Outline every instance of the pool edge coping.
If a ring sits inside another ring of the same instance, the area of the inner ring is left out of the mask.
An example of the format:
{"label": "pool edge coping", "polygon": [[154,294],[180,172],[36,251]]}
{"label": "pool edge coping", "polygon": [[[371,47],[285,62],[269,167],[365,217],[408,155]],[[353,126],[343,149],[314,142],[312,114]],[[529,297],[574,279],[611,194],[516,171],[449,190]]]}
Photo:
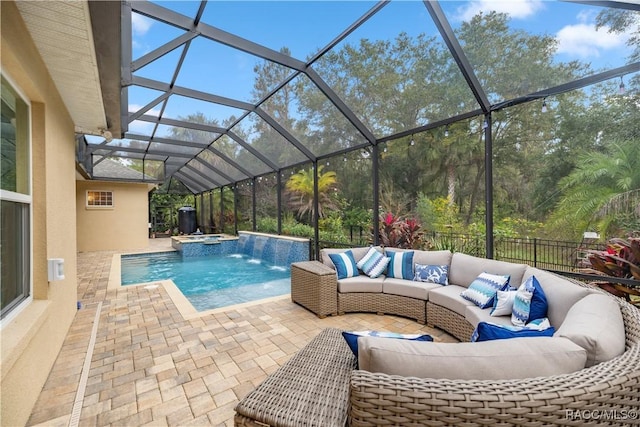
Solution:
{"label": "pool edge coping", "polygon": [[[188,320],[205,316],[262,304],[287,298],[290,298],[290,293],[232,305],[210,309],[201,312],[196,309],[173,281],[169,279],[141,283],[125,285],[127,287],[138,287],[142,286],[150,289],[154,286],[162,286],[165,290],[184,319]],[[121,255],[139,255],[152,254],[160,252],[173,252],[171,251],[150,251],[148,252],[141,252],[121,254],[114,254],[112,258],[107,290],[117,290],[124,287],[121,283]]]}

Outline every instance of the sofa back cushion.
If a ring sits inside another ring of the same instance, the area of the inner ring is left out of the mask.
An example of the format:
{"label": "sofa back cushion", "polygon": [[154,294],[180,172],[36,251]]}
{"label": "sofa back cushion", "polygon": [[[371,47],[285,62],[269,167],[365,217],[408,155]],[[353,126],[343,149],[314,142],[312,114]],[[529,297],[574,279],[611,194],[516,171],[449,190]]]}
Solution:
{"label": "sofa back cushion", "polygon": [[452,252],[448,250],[429,251],[421,250],[406,249],[392,248],[385,248],[385,252],[388,250],[397,252],[410,251],[414,251],[413,262],[414,264],[431,265],[451,265]]}
{"label": "sofa back cushion", "polygon": [[575,303],[591,293],[588,289],[572,282],[558,275],[532,267],[527,267],[525,271],[523,279],[526,280],[534,274],[545,294],[547,301],[548,309],[546,317],[548,318],[552,326],[558,329],[562,324],[568,311]]}
{"label": "sofa back cushion", "polygon": [[509,284],[513,287],[518,288],[522,282],[524,272],[527,266],[524,264],[519,264],[482,258],[460,253],[454,253],[451,260],[451,265],[449,277],[449,283],[467,287],[482,273],[485,272],[496,275],[509,275],[510,279]]}
{"label": "sofa back cushion", "polygon": [[[362,259],[366,255],[369,250],[369,247],[359,247],[355,248],[326,248],[320,250],[320,254],[321,262],[335,270],[335,266],[329,256],[329,254],[340,253],[346,252],[347,250],[351,250],[356,263]],[[376,247],[376,249],[383,250],[379,247]]]}
{"label": "sofa back cushion", "polygon": [[359,355],[359,369],[393,375],[410,376],[422,378],[477,380],[519,379],[562,374],[574,372],[584,368],[587,358],[586,351],[568,339],[552,337],[518,338],[470,343],[435,343],[403,341],[372,337],[362,337],[358,339]]}
{"label": "sofa back cushion", "polygon": [[625,351],[625,331],[623,318],[618,304],[613,298],[606,295],[594,293],[586,296],[574,304],[568,312],[561,326],[557,331],[554,336],[567,338],[587,351],[587,366],[591,366],[611,359],[620,355]]}

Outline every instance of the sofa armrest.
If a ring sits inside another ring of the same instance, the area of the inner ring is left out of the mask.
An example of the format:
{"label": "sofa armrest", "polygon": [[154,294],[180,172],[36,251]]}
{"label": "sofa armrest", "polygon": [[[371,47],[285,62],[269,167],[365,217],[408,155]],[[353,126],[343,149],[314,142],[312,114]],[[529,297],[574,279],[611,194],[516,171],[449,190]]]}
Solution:
{"label": "sofa armrest", "polygon": [[338,310],[337,301],[337,278],[336,271],[318,261],[305,261],[301,262],[292,263],[291,268],[291,297],[292,301],[301,305],[315,313],[318,317],[322,318],[328,315],[337,314]]}

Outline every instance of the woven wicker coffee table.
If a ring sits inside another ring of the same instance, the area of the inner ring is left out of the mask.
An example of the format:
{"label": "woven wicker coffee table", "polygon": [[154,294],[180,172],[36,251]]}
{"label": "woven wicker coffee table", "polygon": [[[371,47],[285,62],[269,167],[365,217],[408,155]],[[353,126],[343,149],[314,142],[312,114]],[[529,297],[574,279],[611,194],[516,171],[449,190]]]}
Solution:
{"label": "woven wicker coffee table", "polygon": [[348,414],[350,376],[356,365],[356,359],[338,329],[330,328],[324,330],[254,390],[241,400],[235,409],[236,413],[234,421],[236,426],[281,426],[294,427],[298,426],[339,427],[346,426]]}
{"label": "woven wicker coffee table", "polygon": [[336,281],[336,272],[329,267],[318,261],[304,261],[291,264],[291,297],[292,301],[301,305],[313,312],[320,318],[324,318],[328,315],[337,315],[338,311]]}

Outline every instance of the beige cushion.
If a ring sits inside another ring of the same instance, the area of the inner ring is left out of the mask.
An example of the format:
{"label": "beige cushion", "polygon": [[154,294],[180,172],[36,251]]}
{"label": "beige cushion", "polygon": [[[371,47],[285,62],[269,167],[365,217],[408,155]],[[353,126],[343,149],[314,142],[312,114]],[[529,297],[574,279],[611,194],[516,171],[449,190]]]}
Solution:
{"label": "beige cushion", "polygon": [[338,292],[342,293],[357,292],[362,292],[381,293],[382,291],[384,276],[380,276],[376,278],[371,278],[362,274],[359,276],[338,280]]}
{"label": "beige cushion", "polygon": [[466,288],[461,286],[453,285],[442,286],[438,284],[438,287],[430,290],[429,293],[429,301],[453,311],[465,317],[466,308],[474,304],[470,301],[461,297],[460,295]]}
{"label": "beige cushion", "polygon": [[613,298],[606,295],[590,294],[574,304],[567,314],[565,319],[561,326],[556,332],[554,336],[567,338],[583,348],[587,351],[587,366],[591,366],[611,359],[620,355],[625,351],[625,332],[623,319],[618,304]]}
{"label": "beige cushion", "polygon": [[443,286],[441,285],[432,283],[411,281],[402,279],[392,278],[386,278],[383,283],[383,293],[404,296],[417,299],[428,300],[429,290]]}
{"label": "beige cushion", "polygon": [[498,275],[510,275],[510,284],[515,288],[519,287],[522,281],[526,265],[488,259],[472,256],[461,253],[456,253],[452,255],[451,266],[449,273],[449,283],[467,287],[477,278],[480,273],[485,272]]}
{"label": "beige cushion", "polygon": [[494,316],[496,317],[490,315],[491,309],[492,308],[482,309],[474,305],[466,307],[465,318],[473,327],[477,327],[478,323],[483,322],[492,323],[502,325],[513,326],[511,319],[511,315],[499,316]]}
{"label": "beige cushion", "polygon": [[[451,265],[451,260],[452,254],[450,250],[428,251],[418,250],[414,250],[413,264],[432,265]],[[385,248],[385,251],[389,250],[397,252],[410,251],[413,249]]]}
{"label": "beige cushion", "polygon": [[574,372],[584,368],[586,360],[586,350],[567,339],[552,337],[518,338],[470,343],[444,343],[422,342],[374,337],[358,337],[359,368],[372,372],[378,372],[394,375],[442,379],[484,380],[516,379],[555,375]]}
{"label": "beige cushion", "polygon": [[538,280],[545,294],[548,304],[548,311],[547,316],[551,325],[557,329],[561,326],[569,309],[578,301],[591,293],[588,289],[580,286],[562,277],[552,273],[532,267],[528,267],[525,271],[523,281],[534,275]]}

